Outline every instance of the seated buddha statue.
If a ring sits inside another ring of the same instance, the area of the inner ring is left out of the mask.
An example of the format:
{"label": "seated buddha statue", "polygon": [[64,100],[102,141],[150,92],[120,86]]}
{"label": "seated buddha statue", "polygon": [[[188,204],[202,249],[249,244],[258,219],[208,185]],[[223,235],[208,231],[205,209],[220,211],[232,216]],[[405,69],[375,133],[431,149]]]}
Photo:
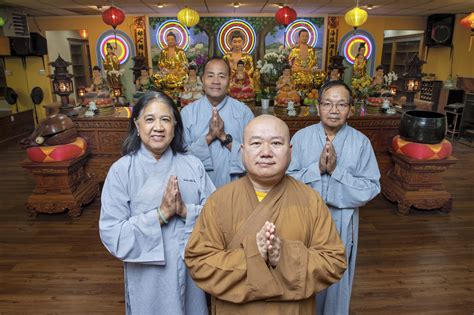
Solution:
{"label": "seated buddha statue", "polygon": [[148,72],[149,68],[145,66],[140,69],[140,76],[136,79],[135,83],[135,87],[137,92],[143,92],[149,91],[153,84]]}
{"label": "seated buddha statue", "polygon": [[291,73],[291,67],[288,65],[283,68],[282,74],[276,83],[277,94],[275,98],[275,106],[286,107],[290,101],[294,103],[295,107],[300,106],[300,97],[296,89]]}
{"label": "seated buddha statue", "polygon": [[376,71],[375,75],[372,79],[372,81],[370,85],[371,88],[376,91],[382,95],[383,93],[387,91],[385,83],[384,74],[384,69],[382,65],[380,65],[376,67]]}
{"label": "seated buddha statue", "polygon": [[188,71],[189,73],[187,78],[184,83],[184,90],[180,93],[181,106],[185,106],[202,97],[203,95],[203,86],[202,82],[200,78],[197,74],[197,69],[195,65],[190,65]]}
{"label": "seated buddha statue", "polygon": [[308,31],[305,29],[301,29],[298,34],[298,44],[292,48],[288,57],[288,61],[291,67],[292,78],[297,90],[302,92],[303,94],[307,94],[312,88],[314,81],[313,68],[316,68],[316,50],[308,45],[309,35]]}
{"label": "seated buddha statue", "polygon": [[188,61],[184,51],[181,48],[177,47],[175,34],[170,31],[167,35],[167,47],[162,50],[158,62],[158,66],[159,72],[153,75],[154,82],[157,87],[161,87],[166,93],[172,96],[176,96],[182,91],[184,83],[187,77]]}
{"label": "seated buddha statue", "polygon": [[255,93],[254,89],[252,85],[252,81],[248,74],[245,70],[245,66],[243,61],[239,61],[237,64],[237,68],[235,73],[231,76],[229,87],[229,95],[234,98],[244,102],[250,101],[254,99]]}
{"label": "seated buddha statue", "polygon": [[237,31],[234,31],[231,36],[231,51],[224,55],[223,59],[228,62],[231,70],[231,78],[237,71],[238,63],[243,61],[245,71],[250,79],[252,80],[254,72],[254,69],[252,56],[242,50],[243,46],[244,38],[241,32]]}
{"label": "seated buddha statue", "polygon": [[101,72],[101,68],[96,65],[96,66],[93,67],[93,72],[91,80],[92,82],[90,87],[85,89],[88,92],[95,92],[97,93],[103,91],[107,91],[108,89],[108,85],[106,80],[102,77]]}

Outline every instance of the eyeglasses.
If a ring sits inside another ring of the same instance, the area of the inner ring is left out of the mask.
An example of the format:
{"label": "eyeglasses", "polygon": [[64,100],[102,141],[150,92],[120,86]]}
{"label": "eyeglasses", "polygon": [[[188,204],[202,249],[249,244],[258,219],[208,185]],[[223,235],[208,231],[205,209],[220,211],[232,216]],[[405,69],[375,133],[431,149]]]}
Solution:
{"label": "eyeglasses", "polygon": [[320,103],[321,110],[326,111],[328,111],[334,107],[339,111],[344,111],[348,109],[350,105],[349,103],[339,103],[335,104],[330,102],[324,102]]}

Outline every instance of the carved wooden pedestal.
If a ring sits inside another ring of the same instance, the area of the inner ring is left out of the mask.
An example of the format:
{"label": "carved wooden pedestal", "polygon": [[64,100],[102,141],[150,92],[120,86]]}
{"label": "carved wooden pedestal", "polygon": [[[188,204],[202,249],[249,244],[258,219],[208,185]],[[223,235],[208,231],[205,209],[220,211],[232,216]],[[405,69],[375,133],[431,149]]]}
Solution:
{"label": "carved wooden pedestal", "polygon": [[87,154],[76,159],[68,161],[48,163],[38,163],[27,160],[22,161],[20,165],[35,176],[36,186],[26,203],[30,216],[36,216],[37,213],[47,213],[49,214],[62,212],[67,209],[70,216],[74,218],[81,216],[81,207],[93,201],[95,197],[99,195],[99,186],[94,177],[84,172],[84,165],[87,160]]}
{"label": "carved wooden pedestal", "polygon": [[388,172],[381,180],[382,184],[382,193],[388,200],[398,203],[398,210],[400,214],[408,214],[411,207],[423,210],[430,210],[439,209],[444,212],[451,211],[453,201],[450,194],[446,191],[442,182],[441,174],[451,165],[455,163],[456,159],[451,157],[443,160],[416,160],[390,151],[393,163],[393,167]]}

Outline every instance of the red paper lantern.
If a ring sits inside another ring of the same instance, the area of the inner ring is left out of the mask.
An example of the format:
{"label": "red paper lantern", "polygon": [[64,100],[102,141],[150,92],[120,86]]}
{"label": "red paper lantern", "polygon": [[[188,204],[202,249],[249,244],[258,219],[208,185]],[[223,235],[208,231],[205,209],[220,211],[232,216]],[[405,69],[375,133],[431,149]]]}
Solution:
{"label": "red paper lantern", "polygon": [[281,8],[276,12],[275,17],[277,23],[285,26],[285,27],[292,23],[292,22],[296,20],[297,16],[297,12],[293,9],[287,6],[283,6],[285,7]]}
{"label": "red paper lantern", "polygon": [[111,25],[115,30],[118,25],[119,25],[123,23],[125,18],[125,13],[121,10],[113,6],[103,12],[102,14],[102,18],[103,20],[107,25]]}

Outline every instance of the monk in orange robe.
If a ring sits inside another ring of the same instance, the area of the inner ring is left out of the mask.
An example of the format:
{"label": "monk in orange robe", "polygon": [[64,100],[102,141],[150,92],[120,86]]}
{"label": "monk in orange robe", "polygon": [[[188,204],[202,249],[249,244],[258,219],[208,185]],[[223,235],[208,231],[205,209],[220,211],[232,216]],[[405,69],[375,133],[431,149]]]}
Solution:
{"label": "monk in orange robe", "polygon": [[212,296],[212,314],[286,314],[315,314],[315,294],[339,280],[346,268],[344,248],[328,210],[319,194],[301,182],[285,175],[291,156],[290,136],[288,128],[283,121],[273,116],[261,115],[251,121],[245,129],[242,147],[242,159],[247,172],[246,176],[222,187],[210,196],[199,217],[187,245],[185,259],[189,272],[197,285]]}

